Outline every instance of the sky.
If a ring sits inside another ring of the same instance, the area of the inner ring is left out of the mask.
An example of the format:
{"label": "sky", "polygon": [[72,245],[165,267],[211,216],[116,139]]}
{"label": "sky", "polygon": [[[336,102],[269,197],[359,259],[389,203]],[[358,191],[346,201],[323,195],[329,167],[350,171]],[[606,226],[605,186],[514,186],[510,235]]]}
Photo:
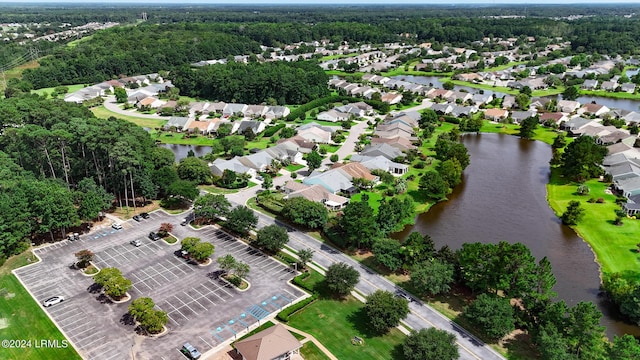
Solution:
{"label": "sky", "polygon": [[133,0],[135,1],[127,0],[0,0],[0,3],[14,3],[25,4],[48,3],[74,3],[78,4],[97,3],[107,3],[111,4],[115,3],[128,4],[149,4],[149,5],[174,3],[179,4],[236,4],[240,5],[259,4],[288,4],[292,5],[313,4],[382,4],[386,5],[409,4],[423,4],[427,5],[432,4],[444,5],[459,4],[481,4],[485,5],[502,4],[516,4],[520,5],[531,4],[588,4],[592,5],[600,3],[605,4],[623,3],[628,4],[640,4],[640,0],[530,0],[522,0],[518,1],[510,0],[404,0],[391,1],[387,0],[308,0],[304,1],[284,0]]}

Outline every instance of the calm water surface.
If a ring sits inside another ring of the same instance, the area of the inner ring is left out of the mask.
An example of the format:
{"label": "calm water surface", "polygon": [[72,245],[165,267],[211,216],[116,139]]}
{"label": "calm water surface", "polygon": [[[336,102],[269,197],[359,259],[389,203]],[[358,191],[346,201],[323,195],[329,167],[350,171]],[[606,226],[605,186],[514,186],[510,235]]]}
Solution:
{"label": "calm water surface", "polygon": [[541,142],[522,140],[513,136],[497,134],[468,134],[463,136],[463,142],[468,149],[471,157],[471,165],[465,170],[463,182],[450,197],[449,201],[437,204],[426,213],[419,215],[414,226],[409,226],[395,237],[404,238],[412,231],[418,231],[431,236],[438,247],[446,244],[455,250],[466,242],[498,243],[499,241],[520,242],[528,246],[537,259],[546,256],[552,264],[557,283],[554,289],[570,306],[580,301],[590,301],[596,303],[604,315],[602,322],[610,336],[628,333],[640,336],[640,328],[618,320],[614,310],[599,296],[599,274],[592,250],[569,228],[563,225],[550,208],[546,200],[546,188],[549,172],[550,146]]}
{"label": "calm water surface", "polygon": [[174,152],[176,162],[178,162],[182,159],[187,157],[189,150],[193,150],[196,157],[200,157],[210,153],[212,148],[208,146],[181,145],[175,144],[159,144],[158,146],[170,149]]}

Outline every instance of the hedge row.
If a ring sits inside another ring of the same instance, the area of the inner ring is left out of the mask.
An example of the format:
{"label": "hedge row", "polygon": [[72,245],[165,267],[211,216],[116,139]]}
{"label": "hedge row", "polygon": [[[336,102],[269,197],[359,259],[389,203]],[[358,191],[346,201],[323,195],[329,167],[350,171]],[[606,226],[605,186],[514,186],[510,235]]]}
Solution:
{"label": "hedge row", "polygon": [[313,302],[318,298],[318,294],[315,292],[312,296],[286,308],[278,313],[277,317],[279,321],[287,322],[291,315],[305,307]]}
{"label": "hedge row", "polygon": [[270,127],[265,130],[263,134],[264,137],[269,137],[273,136],[276,132],[280,130],[286,126],[286,125],[282,123],[274,126],[272,126]]}
{"label": "hedge row", "polygon": [[295,277],[294,276],[293,283],[296,285],[310,292],[310,293],[314,293],[315,292],[314,288],[309,285],[309,283],[302,281],[311,275],[307,272]]}

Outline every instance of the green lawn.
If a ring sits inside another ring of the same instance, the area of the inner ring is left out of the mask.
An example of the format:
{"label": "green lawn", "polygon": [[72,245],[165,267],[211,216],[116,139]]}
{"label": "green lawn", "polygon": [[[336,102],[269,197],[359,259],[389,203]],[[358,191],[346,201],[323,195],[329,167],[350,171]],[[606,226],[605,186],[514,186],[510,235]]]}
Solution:
{"label": "green lawn", "polygon": [[[63,85],[61,86],[66,86],[69,90],[68,89],[68,93],[72,93],[85,87],[85,84],[76,84],[72,85]],[[39,95],[43,95],[46,91],[46,93],[51,94],[55,87],[48,87],[50,88],[45,88],[34,90],[31,92]]]}
{"label": "green lawn", "polygon": [[505,87],[500,87],[487,84],[479,84],[471,82],[464,81],[458,80],[449,80],[454,84],[468,87],[480,89],[489,90],[497,92],[510,94],[514,94],[514,95],[519,93],[519,91]]}
{"label": "green lawn", "polygon": [[632,94],[625,92],[612,92],[601,90],[592,91],[580,89],[579,92],[581,95],[596,96],[611,98],[623,99],[640,100],[640,94]]}
{"label": "green lawn", "polygon": [[354,57],[360,54],[356,53],[351,53],[349,54],[339,54],[324,56],[321,59],[320,57],[320,61],[325,61],[345,58]]}
{"label": "green lawn", "polygon": [[[480,132],[487,133],[499,133],[518,136],[517,135],[519,132],[520,126],[515,124],[507,124],[497,123],[485,120]],[[552,129],[547,127],[539,126],[535,131],[533,139],[541,141],[551,145],[559,133]],[[570,138],[567,138],[567,142],[571,140]]]}
{"label": "green lawn", "polygon": [[305,167],[304,165],[296,164],[292,164],[287,166],[286,165],[285,169],[290,172],[294,172],[301,169]]}
{"label": "green lawn", "polygon": [[367,194],[369,197],[368,202],[369,204],[374,210],[377,213],[379,207],[379,203],[382,198],[382,196],[379,192],[363,191],[356,194],[351,197],[351,201],[353,201],[357,202],[361,201],[363,194]]}
{"label": "green lawn", "polygon": [[342,123],[338,122],[333,122],[321,120],[319,120],[312,118],[307,118],[300,123],[303,124],[307,124],[313,122],[314,122],[320,125],[327,126],[331,126],[336,127],[336,126],[340,127]]}
{"label": "green lawn", "polygon": [[102,105],[90,109],[96,117],[100,118],[107,119],[112,116],[117,118],[131,122],[139,126],[148,128],[153,129],[161,127],[167,122],[167,120],[159,119],[152,119],[119,114],[108,110]]}
{"label": "green lawn", "polygon": [[0,347],[0,359],[10,360],[33,359],[82,359],[70,345],[65,348],[49,348],[43,347],[37,348],[34,341],[45,340],[57,340],[61,346],[66,339],[10,271],[27,264],[31,252],[27,252],[10,259],[0,269],[0,288],[4,293],[0,298],[0,318],[7,321],[7,327],[0,329],[0,339],[15,340],[23,339],[32,341],[32,346],[27,348],[10,348]]}
{"label": "green lawn", "polygon": [[[349,295],[346,300],[320,299],[289,318],[289,324],[293,327],[312,335],[331,351],[338,359],[362,360],[381,359],[401,359],[398,349],[399,345],[404,341],[405,335],[395,328],[382,337],[371,333],[367,323],[367,318],[363,310],[365,305]],[[363,346],[352,345],[351,341],[355,335],[365,340]]]}
{"label": "green lawn", "polygon": [[[564,181],[554,169],[550,182],[547,186],[548,200],[553,210],[560,216],[565,210],[570,200],[578,200],[585,211],[585,216],[575,229],[584,240],[589,243],[595,253],[602,272],[618,272],[626,270],[640,271],[640,257],[637,251],[638,235],[640,231],[640,221],[631,219],[624,219],[622,227],[612,224],[616,217],[615,210],[620,208],[615,202],[615,196],[604,192],[608,185],[595,180],[590,180],[585,183],[590,189],[590,194],[586,196],[580,196],[575,194],[578,184]],[[597,198],[602,198],[606,201],[602,204],[586,202],[590,197]]]}
{"label": "green lawn", "polygon": [[236,189],[228,189],[220,187],[213,185],[199,185],[198,188],[206,191],[213,194],[231,194],[236,193],[240,190]]}
{"label": "green lawn", "polygon": [[39,67],[39,64],[37,60],[34,60],[8,70],[4,74],[4,81],[0,83],[0,90],[5,90],[6,81],[15,78],[21,78],[23,70],[30,69]]}
{"label": "green lawn", "polygon": [[324,354],[313,342],[309,341],[302,345],[301,352],[302,355],[305,360],[327,360],[330,358]]}
{"label": "green lawn", "polygon": [[189,135],[186,133],[179,133],[163,132],[159,134],[157,133],[152,133],[152,138],[163,143],[170,144],[194,145],[199,146],[212,146],[214,139],[204,136],[199,135],[195,137],[186,137]]}
{"label": "green lawn", "polygon": [[340,149],[341,145],[334,145],[322,144],[321,146],[320,144],[320,149],[324,149],[327,153],[334,153]]}

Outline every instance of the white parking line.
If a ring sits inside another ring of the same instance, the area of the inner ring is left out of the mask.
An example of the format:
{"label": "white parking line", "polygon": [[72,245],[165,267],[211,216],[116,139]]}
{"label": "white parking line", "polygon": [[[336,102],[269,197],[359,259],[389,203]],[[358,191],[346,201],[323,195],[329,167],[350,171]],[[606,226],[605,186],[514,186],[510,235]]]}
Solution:
{"label": "white parking line", "polygon": [[94,340],[91,342],[83,345],[84,348],[85,346],[85,348],[92,344],[97,343],[95,342],[103,340],[106,336],[103,336],[99,338],[95,340]]}
{"label": "white parking line", "polygon": [[200,336],[198,336],[209,348],[212,348],[215,347],[210,344],[204,339]]}
{"label": "white parking line", "polygon": [[183,300],[179,298],[175,295],[173,295],[173,298],[177,299],[179,301],[184,305],[180,306],[180,308],[186,307],[187,308],[193,313],[196,315],[200,314],[199,313],[193,310],[188,304],[189,303],[184,302]]}
{"label": "white parking line", "polygon": [[[202,308],[206,311],[208,309],[201,304],[187,292],[184,293],[192,299],[192,302],[189,303],[194,303]],[[199,301],[199,298],[198,299]]]}
{"label": "white parking line", "polygon": [[[189,318],[185,316],[182,312],[172,304],[170,302],[166,301],[165,301],[170,307],[175,309],[167,313],[170,314],[176,312],[182,316],[185,320],[189,320]],[[175,322],[178,324],[179,324],[177,321]]]}
{"label": "white parking line", "polygon": [[[204,299],[208,301],[213,305],[215,305],[215,302],[214,302],[207,297],[206,296],[206,295],[202,293],[196,288],[192,289],[200,295],[200,298]],[[206,287],[205,288],[206,290]]]}
{"label": "white parking line", "polygon": [[76,333],[72,335],[73,337],[79,339],[75,342],[80,342],[85,340],[91,338],[92,335],[98,334],[99,333],[95,333],[81,340],[79,337],[89,331],[96,331],[94,330],[98,327],[96,326],[92,326],[94,324],[86,324],[91,326],[88,327],[88,328],[78,333]]}

